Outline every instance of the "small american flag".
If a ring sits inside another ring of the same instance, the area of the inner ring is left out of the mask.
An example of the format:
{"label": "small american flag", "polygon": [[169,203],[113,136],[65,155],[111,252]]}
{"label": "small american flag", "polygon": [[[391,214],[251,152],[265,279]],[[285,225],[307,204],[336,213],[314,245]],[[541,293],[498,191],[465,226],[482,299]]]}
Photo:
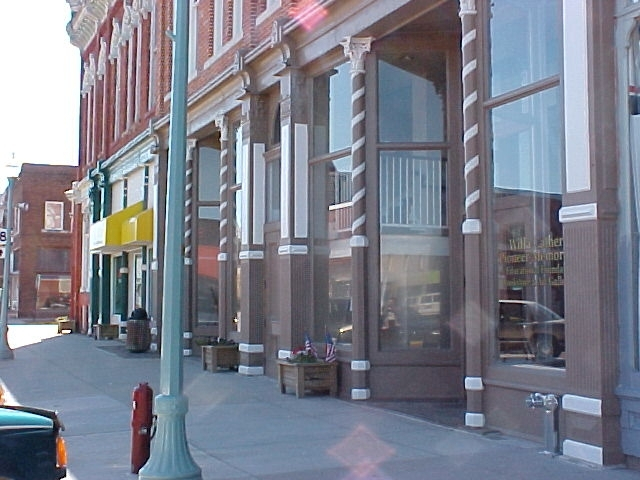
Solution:
{"label": "small american flag", "polygon": [[307,353],[308,354],[312,355],[317,358],[317,351],[311,339],[308,334],[306,335],[305,336],[305,349]]}
{"label": "small american flag", "polygon": [[328,362],[335,362],[337,358],[336,357],[336,348],[331,336],[327,331],[326,336],[326,354],[325,361]]}

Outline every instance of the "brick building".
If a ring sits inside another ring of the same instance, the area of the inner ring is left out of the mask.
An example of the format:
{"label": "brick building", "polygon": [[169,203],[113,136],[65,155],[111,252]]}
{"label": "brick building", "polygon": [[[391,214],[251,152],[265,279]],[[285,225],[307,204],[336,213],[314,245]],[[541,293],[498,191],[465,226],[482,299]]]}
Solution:
{"label": "brick building", "polygon": [[[467,426],[498,428],[530,438],[541,438],[544,409],[525,409],[525,398],[541,391],[559,401],[558,434],[563,455],[599,464],[637,463],[640,456],[639,278],[636,126],[639,4],[634,0],[575,2],[559,0],[200,0],[190,2],[189,79],[184,232],[184,353],[197,353],[197,339],[217,335],[234,338],[240,343],[240,375],[276,375],[276,364],[309,335],[318,341],[328,333],[338,342],[339,387],[342,398],[465,402]],[[84,62],[81,113],[80,179],[72,188],[78,214],[74,313],[86,327],[120,321],[129,310],[142,305],[161,326],[162,260],[170,94],[172,1],[68,0],[73,15],[67,29]]]}
{"label": "brick building", "polygon": [[[68,314],[71,296],[71,227],[72,217],[69,203],[64,193],[76,178],[77,166],[29,164],[24,163],[15,181],[13,186],[14,226],[12,233],[12,248],[9,285],[10,295],[10,311],[22,319],[52,319],[58,316]],[[7,198],[6,190],[3,197]]]}

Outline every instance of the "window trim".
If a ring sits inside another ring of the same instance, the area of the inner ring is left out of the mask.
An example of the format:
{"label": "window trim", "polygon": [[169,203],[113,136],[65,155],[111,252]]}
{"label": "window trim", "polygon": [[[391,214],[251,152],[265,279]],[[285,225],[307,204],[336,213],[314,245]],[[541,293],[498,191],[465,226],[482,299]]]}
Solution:
{"label": "window trim", "polygon": [[[44,210],[44,223],[43,230],[48,232],[55,231],[64,231],[64,202],[58,201],[45,201]],[[51,214],[49,212],[49,207],[59,207],[60,211],[59,213]],[[48,228],[48,220],[52,218],[52,214],[53,216],[54,225]],[[59,220],[57,223],[55,218],[59,216]]]}

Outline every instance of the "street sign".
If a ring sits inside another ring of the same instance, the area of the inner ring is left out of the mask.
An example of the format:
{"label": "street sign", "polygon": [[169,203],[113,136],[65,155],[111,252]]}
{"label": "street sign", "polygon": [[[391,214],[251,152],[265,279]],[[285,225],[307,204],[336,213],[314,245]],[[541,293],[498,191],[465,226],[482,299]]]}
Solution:
{"label": "street sign", "polygon": [[0,246],[0,259],[4,259],[5,257],[5,251],[6,249],[4,245]]}
{"label": "street sign", "polygon": [[6,245],[8,236],[8,229],[0,228],[0,245],[2,246]]}

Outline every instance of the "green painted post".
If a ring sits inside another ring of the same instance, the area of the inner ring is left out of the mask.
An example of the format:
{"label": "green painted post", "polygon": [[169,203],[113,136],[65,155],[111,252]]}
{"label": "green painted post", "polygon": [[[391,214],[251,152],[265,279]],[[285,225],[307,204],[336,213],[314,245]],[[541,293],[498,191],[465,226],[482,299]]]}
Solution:
{"label": "green painted post", "polygon": [[170,126],[168,176],[167,181],[164,263],[162,334],[160,369],[160,393],[155,399],[155,412],[157,416],[157,432],[151,446],[150,459],[139,472],[139,479],[161,479],[202,480],[201,470],[195,463],[190,454],[186,438],[185,417],[188,410],[188,399],[182,394],[183,380],[182,319],[184,274],[182,241],[184,224],[184,192],[186,145],[186,107],[188,68],[188,58],[189,2],[182,0],[174,0],[173,65]]}

